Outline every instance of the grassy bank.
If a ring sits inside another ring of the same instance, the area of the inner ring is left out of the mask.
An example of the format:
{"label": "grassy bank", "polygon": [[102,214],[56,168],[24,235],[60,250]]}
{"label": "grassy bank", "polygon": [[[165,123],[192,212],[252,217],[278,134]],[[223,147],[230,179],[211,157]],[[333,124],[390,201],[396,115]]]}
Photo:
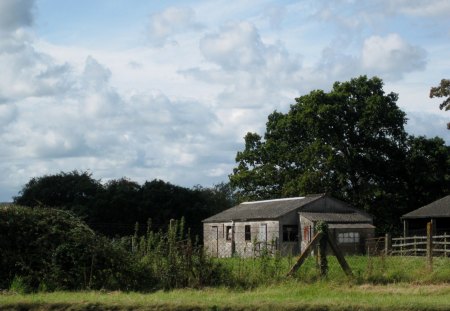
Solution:
{"label": "grassy bank", "polygon": [[380,285],[337,286],[329,283],[320,282],[313,284],[303,284],[292,280],[277,285],[257,288],[245,291],[237,291],[221,288],[209,288],[201,290],[188,289],[168,291],[160,291],[148,294],[113,292],[108,293],[96,292],[66,292],[44,293],[24,295],[12,294],[1,294],[0,299],[0,309],[7,310],[101,310],[107,309],[114,310],[450,310],[450,284],[430,285],[396,284]]}

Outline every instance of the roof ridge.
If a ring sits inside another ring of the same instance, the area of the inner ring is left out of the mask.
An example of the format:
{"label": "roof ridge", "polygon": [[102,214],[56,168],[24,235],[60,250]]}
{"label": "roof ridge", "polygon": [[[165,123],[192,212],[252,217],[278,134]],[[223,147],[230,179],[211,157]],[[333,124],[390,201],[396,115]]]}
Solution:
{"label": "roof ridge", "polygon": [[292,198],[287,198],[271,199],[267,200],[253,201],[242,202],[241,204],[251,204],[267,202],[271,202],[286,201],[293,200],[304,199],[307,197],[290,197]]}

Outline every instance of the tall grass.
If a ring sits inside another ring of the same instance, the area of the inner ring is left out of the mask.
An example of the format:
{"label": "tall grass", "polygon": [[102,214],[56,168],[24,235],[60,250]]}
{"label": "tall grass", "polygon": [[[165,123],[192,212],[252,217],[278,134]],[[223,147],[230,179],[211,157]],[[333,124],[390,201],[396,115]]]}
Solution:
{"label": "tall grass", "polygon": [[202,247],[197,240],[191,238],[189,230],[185,230],[185,225],[184,218],[180,220],[171,220],[170,224],[165,232],[161,230],[156,232],[152,230],[151,221],[148,222],[147,227],[146,234],[142,236],[138,236],[139,228],[136,227],[135,234],[132,238],[131,250],[137,259],[150,270],[153,276],[157,281],[159,287],[166,289],[189,287],[199,287],[223,284],[228,281],[227,274],[224,270],[223,265],[206,255]]}
{"label": "tall grass", "polygon": [[254,287],[262,285],[278,284],[290,279],[303,283],[313,283],[321,280],[331,283],[344,284],[384,284],[404,282],[420,284],[427,284],[450,283],[450,258],[434,258],[432,271],[428,270],[426,258],[422,257],[379,257],[357,256],[347,256],[346,259],[352,270],[353,277],[348,277],[341,268],[335,256],[328,256],[329,268],[326,278],[322,277],[315,257],[309,257],[297,272],[290,278],[286,277],[287,272],[295,261],[292,257],[264,256],[257,258],[241,258],[237,257],[217,259],[229,272],[234,286],[243,287]]}

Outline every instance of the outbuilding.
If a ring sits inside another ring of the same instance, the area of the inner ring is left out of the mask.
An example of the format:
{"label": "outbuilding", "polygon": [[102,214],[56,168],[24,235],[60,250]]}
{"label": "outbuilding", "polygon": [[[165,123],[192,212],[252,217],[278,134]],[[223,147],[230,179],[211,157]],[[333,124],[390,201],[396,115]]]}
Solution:
{"label": "outbuilding", "polygon": [[436,234],[450,233],[450,195],[447,196],[432,202],[426,205],[404,215],[401,218],[403,222],[404,236],[426,235],[426,227],[428,222],[433,223],[433,233]]}
{"label": "outbuilding", "polygon": [[330,235],[341,250],[345,253],[359,254],[364,253],[365,239],[374,237],[374,229],[372,216],[341,201],[325,194],[319,194],[302,197],[286,198],[261,201],[245,202],[203,220],[204,246],[210,255],[220,257],[229,257],[235,254],[244,257],[254,256],[264,252],[280,251],[282,255],[296,255],[303,250],[313,237],[315,224],[319,221],[325,221],[329,224]]}

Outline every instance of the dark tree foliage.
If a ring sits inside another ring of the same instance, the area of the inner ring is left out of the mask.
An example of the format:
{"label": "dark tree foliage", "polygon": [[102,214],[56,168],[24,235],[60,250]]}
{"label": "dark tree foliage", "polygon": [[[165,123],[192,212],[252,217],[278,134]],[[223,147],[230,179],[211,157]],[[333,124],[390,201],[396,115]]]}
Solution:
{"label": "dark tree foliage", "polygon": [[143,219],[139,212],[139,204],[141,203],[140,194],[140,185],[125,178],[108,181],[103,187],[103,191],[94,199],[93,207],[89,218],[85,220],[91,227],[100,232],[109,236],[114,236],[116,235],[123,236],[132,234],[135,222],[140,222],[145,223],[147,219]]}
{"label": "dark tree foliage", "polygon": [[[364,75],[346,82],[336,82],[330,92],[317,90],[296,99],[295,103],[286,114],[275,111],[269,116],[264,137],[254,133],[248,133],[245,137],[245,149],[237,153],[236,159],[237,165],[230,177],[231,186],[238,188],[239,199],[265,199],[327,192],[373,214],[382,230],[387,230],[399,222],[401,212],[419,207],[421,202],[431,199],[427,193],[421,193],[412,198],[407,197],[414,179],[416,188],[420,185],[426,188],[434,188],[433,196],[445,195],[448,190],[448,148],[440,142],[419,138],[409,138],[404,129],[406,121],[405,113],[397,106],[397,93],[384,93],[382,80],[376,77],[369,79]],[[419,170],[423,175],[434,166],[435,162],[441,162],[443,171],[436,173],[438,182],[431,178],[413,179],[414,170]],[[438,158],[426,162],[419,169],[414,150],[425,148],[424,153]],[[423,145],[418,144],[419,139],[423,139]]]}
{"label": "dark tree foliage", "polygon": [[61,173],[31,179],[14,199],[15,204],[32,207],[47,206],[71,211],[78,216],[84,219],[89,226],[98,232],[110,236],[124,236],[133,234],[135,225],[139,223],[142,229],[150,217],[155,228],[165,228],[171,219],[180,219],[184,217],[188,226],[192,229],[191,234],[202,236],[202,225],[201,221],[215,213],[231,206],[233,193],[227,184],[218,185],[212,188],[195,187],[191,189],[178,186],[159,180],[147,181],[142,185],[125,178],[109,181],[104,184],[92,178],[90,173],[74,171],[69,173]]}
{"label": "dark tree foliage", "polygon": [[408,207],[419,207],[441,198],[444,195],[450,193],[450,146],[447,146],[442,138],[437,137],[428,139],[422,136],[418,137],[410,136],[407,143],[405,167],[406,172],[405,174],[406,178],[405,182],[407,189],[407,193],[405,196],[407,199]]}
{"label": "dark tree foliage", "polygon": [[47,175],[40,177],[33,178],[23,187],[18,196],[14,197],[14,203],[19,205],[33,207],[40,206],[57,207],[63,209],[74,211],[79,216],[84,218],[88,217],[91,209],[96,197],[104,190],[99,180],[93,179],[91,173],[87,172],[80,172],[75,170],[67,173],[63,172],[53,175]]}

